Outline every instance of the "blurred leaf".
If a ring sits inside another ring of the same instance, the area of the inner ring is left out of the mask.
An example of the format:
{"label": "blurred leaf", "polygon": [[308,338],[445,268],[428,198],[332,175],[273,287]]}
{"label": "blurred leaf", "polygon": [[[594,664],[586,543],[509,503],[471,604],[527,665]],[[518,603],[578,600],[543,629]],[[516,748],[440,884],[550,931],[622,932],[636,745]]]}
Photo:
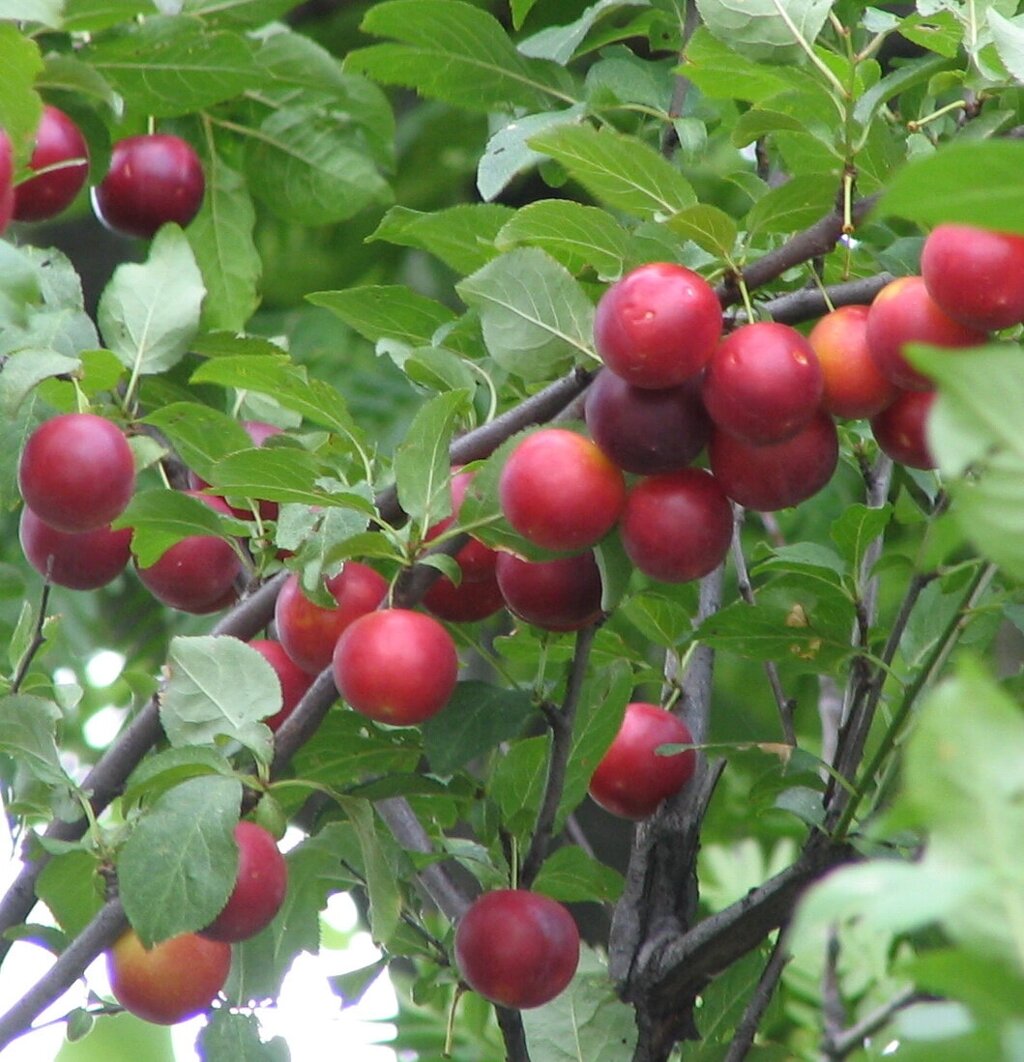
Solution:
{"label": "blurred leaf", "polygon": [[547,379],[566,369],[580,355],[596,358],[591,348],[593,305],[568,272],[545,253],[535,248],[521,248],[502,255],[456,286],[460,297],[480,311],[485,341],[492,356],[504,368],[527,380]]}
{"label": "blurred leaf", "polygon": [[738,99],[753,103],[784,90],[792,84],[793,70],[762,65],[744,56],[717,39],[706,27],[702,26],[697,29],[686,48],[682,70],[706,94],[715,98]]}
{"label": "blurred leaf", "polygon": [[233,888],[238,864],[238,849],[232,834],[238,820],[242,790],[239,780],[208,775],[186,781],[163,794],[135,825],[117,860],[119,891],[130,922],[146,946],[184,932],[195,931],[210,923],[222,909]]}
{"label": "blurred leaf", "polygon": [[[1004,140],[946,144],[933,153],[910,161],[894,174],[873,213],[875,217],[898,215],[922,224],[956,222],[1024,234],[1024,142]],[[962,179],[966,167],[985,176],[984,182],[966,186]]]}
{"label": "blurred leaf", "polygon": [[919,350],[911,356],[938,384],[939,396],[929,415],[928,440],[954,502],[952,509],[965,534],[984,555],[1000,564],[1014,579],[1024,579],[1024,450],[1019,429],[1019,411],[1024,400],[1024,356],[1018,346],[1001,345],[960,352],[952,359],[946,351]]}
{"label": "blurred leaf", "polygon": [[454,693],[443,710],[422,726],[425,753],[433,773],[439,775],[451,774],[477,757],[520,735],[526,724],[536,714],[531,698],[522,691],[505,689],[474,680],[457,683]]}
{"label": "blurred leaf", "polygon": [[259,721],[281,710],[281,687],[273,668],[262,655],[245,643],[235,638],[211,636],[178,636],[172,639],[167,664],[168,679],[160,703],[161,724],[173,746],[212,744],[220,737],[241,741],[260,761],[269,762],[272,744],[270,731]]}
{"label": "blurred leaf", "polygon": [[142,264],[126,263],[117,267],[99,302],[98,321],[105,344],[133,373],[148,374],[164,372],[177,364],[186,353],[199,325],[201,306],[205,293],[202,277],[187,239],[178,225],[166,224],[158,231],[152,242],[146,262]]}
{"label": "blurred leaf", "polygon": [[[31,142],[42,115],[42,101],[34,88],[35,79],[44,67],[37,42],[21,34],[15,22],[0,22],[0,70],[3,70],[4,90],[0,97],[0,127],[6,130],[11,139],[16,161],[26,162],[31,152]],[[0,0],[0,18],[20,19],[24,16],[13,11],[22,8],[22,0]],[[10,5],[12,13],[4,16],[2,8]],[[29,0],[39,5],[42,0]],[[45,14],[45,7],[36,13]]]}
{"label": "blurred leaf", "polygon": [[671,164],[646,143],[627,135],[578,124],[559,128],[535,135],[529,143],[532,148],[555,159],[595,198],[609,207],[643,218],[669,217],[679,211],[695,205],[696,197],[690,183]]}

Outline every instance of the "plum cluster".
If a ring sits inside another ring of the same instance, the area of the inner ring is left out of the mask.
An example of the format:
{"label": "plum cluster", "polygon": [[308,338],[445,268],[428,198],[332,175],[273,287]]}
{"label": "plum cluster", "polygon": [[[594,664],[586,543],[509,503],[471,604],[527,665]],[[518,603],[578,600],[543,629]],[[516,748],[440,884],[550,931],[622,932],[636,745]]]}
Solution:
{"label": "plum cluster", "polygon": [[[114,144],[109,169],[101,182],[91,192],[96,217],[115,232],[148,239],[167,221],[187,225],[199,211],[205,192],[205,178],[201,160],[188,142],[172,134],[151,133],[121,139]],[[53,105],[44,105],[28,163],[30,175],[15,184],[13,150],[9,135],[0,128],[0,234],[11,221],[35,222],[53,219],[69,207],[85,184],[89,171],[89,148],[79,128],[67,114]]]}

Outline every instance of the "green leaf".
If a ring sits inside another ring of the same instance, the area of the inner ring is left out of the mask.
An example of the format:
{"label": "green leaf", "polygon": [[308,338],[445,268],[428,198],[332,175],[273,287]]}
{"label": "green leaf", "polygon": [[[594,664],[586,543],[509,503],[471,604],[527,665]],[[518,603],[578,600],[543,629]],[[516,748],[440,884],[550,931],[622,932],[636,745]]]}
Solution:
{"label": "green leaf", "polygon": [[755,59],[779,63],[791,62],[803,54],[794,30],[808,43],[813,43],[827,20],[833,0],[696,0],[703,21],[711,33],[741,53]]}
{"label": "green leaf", "polygon": [[511,183],[514,178],[544,161],[545,155],[529,146],[531,138],[547,129],[578,123],[585,112],[581,105],[568,108],[525,115],[511,120],[492,135],[487,144],[477,168],[477,187],[481,197],[487,202],[495,198]]}
{"label": "green leaf", "polygon": [[456,286],[462,300],[479,310],[486,344],[490,353],[498,364],[526,380],[548,379],[564,370],[581,355],[597,359],[591,347],[593,307],[587,296],[567,271],[540,249],[521,248],[502,255]]}
{"label": "green leaf", "polygon": [[568,988],[547,1005],[522,1012],[530,1058],[537,1062],[619,1062],[631,1056],[637,1039],[634,1010],[616,997],[605,968],[590,952],[584,951],[576,974]]}
{"label": "green leaf", "polygon": [[576,808],[586,795],[593,772],[620,729],[626,706],[633,692],[634,678],[630,666],[624,661],[617,661],[600,669],[591,669],[585,680],[577,709],[569,758],[558,818],[560,823]]}
{"label": "green leaf", "polygon": [[[0,22],[0,68],[3,72],[3,91],[0,95],[0,127],[6,130],[11,140],[16,160],[26,162],[31,152],[31,144],[42,114],[42,102],[33,85],[43,66],[38,45],[34,41],[21,34],[15,22]],[[22,0],[2,0],[19,8]],[[7,16],[19,19],[20,15]]]}
{"label": "green leaf", "polygon": [[679,212],[669,220],[668,227],[680,236],[697,244],[700,248],[717,257],[728,259],[732,255],[738,232],[736,222],[721,209],[709,204],[699,204]]}
{"label": "green leaf", "polygon": [[0,0],[0,20],[9,20],[39,23],[53,29],[61,29],[63,0]]}
{"label": "green leaf", "polygon": [[312,741],[301,749],[293,762],[298,776],[337,790],[347,789],[369,777],[414,770],[421,753],[418,742],[409,734],[399,731],[384,731],[367,725],[365,719],[350,711],[331,711],[325,718]]}
{"label": "green leaf", "polygon": [[359,71],[379,82],[412,88],[423,96],[476,110],[509,110],[517,106],[539,111],[556,99],[572,103],[567,91],[571,85],[555,65],[523,57],[516,49],[498,21],[487,12],[457,0],[393,0],[371,6],[361,26],[365,33],[391,38],[401,43],[376,45],[348,53],[345,69]]}
{"label": "green leaf", "polygon": [[25,768],[37,779],[47,785],[62,788],[70,788],[72,784],[61,763],[55,737],[57,724],[63,717],[57,704],[38,696],[27,694],[15,694],[0,698],[0,750]]}
{"label": "green leaf", "polygon": [[287,359],[262,355],[227,355],[214,359],[199,367],[191,376],[192,383],[215,383],[245,391],[253,391],[273,397],[283,406],[306,417],[312,422],[329,428],[347,437],[358,440],[362,435],[352,418],[342,395],[326,381],[310,379],[307,370]]}
{"label": "green leaf", "polygon": [[871,543],[883,534],[892,518],[893,506],[887,503],[878,508],[870,508],[861,504],[854,504],[847,507],[840,516],[834,521],[829,530],[830,536],[848,562],[853,572],[859,572],[863,559]]}
{"label": "green leaf", "polygon": [[519,736],[528,720],[534,717],[535,711],[530,696],[518,690],[510,690],[473,680],[459,682],[446,707],[422,726],[424,749],[433,773],[441,776],[450,774],[504,742]]}
{"label": "green leaf", "polygon": [[128,806],[144,799],[151,801],[167,790],[188,779],[213,774],[232,776],[234,770],[230,762],[222,752],[203,746],[185,746],[187,747],[165,749],[145,758],[130,776],[125,786],[123,800]]}
{"label": "green leaf", "polygon": [[548,27],[519,42],[518,49],[522,54],[536,58],[549,59],[564,66],[569,62],[590,31],[599,20],[626,7],[649,7],[649,0],[599,0],[585,9],[582,15],[571,24]]}
{"label": "green leaf", "polygon": [[136,824],[120,852],[117,863],[119,889],[128,919],[146,946],[184,932],[195,931],[210,923],[223,907],[233,887],[238,865],[238,850],[232,835],[238,821],[242,789],[238,779],[209,776],[189,780],[165,793]]}
{"label": "green leaf", "polygon": [[958,352],[951,358],[949,351],[914,349],[911,355],[915,364],[935,380],[940,392],[928,418],[928,440],[954,503],[951,509],[967,537],[988,557],[1001,565],[1014,579],[1024,578],[1024,450],[1019,431],[1019,403],[1024,402],[1024,355],[1016,345],[1002,345]]}
{"label": "green leaf", "polygon": [[168,440],[184,463],[208,482],[215,462],[230,453],[252,447],[252,442],[241,423],[216,409],[193,402],[174,402],[155,410],[144,418],[144,422],[158,429]]}
{"label": "green leaf", "polygon": [[251,192],[283,220],[305,225],[322,225],[347,219],[367,207],[389,203],[393,193],[378,170],[375,161],[367,152],[361,130],[347,127],[322,108],[310,105],[285,107],[272,111],[248,137],[245,161],[245,172]]}
{"label": "green leaf", "polygon": [[160,703],[161,724],[172,746],[207,745],[224,738],[240,741],[259,759],[268,763],[272,750],[271,734],[261,720],[281,710],[281,686],[273,669],[263,656],[245,643],[235,638],[211,636],[177,636],[171,640],[167,668],[168,679]]}
{"label": "green leaf", "polygon": [[818,628],[814,613],[804,616],[808,625],[793,625],[795,619],[791,605],[759,602],[755,607],[739,601],[724,608],[701,624],[695,635],[698,640],[714,648],[727,650],[749,658],[764,660],[785,661],[788,667],[818,673],[838,669],[853,651],[845,638],[837,636],[831,623]]}
{"label": "green leaf", "polygon": [[588,125],[562,127],[536,135],[529,142],[532,148],[553,158],[596,199],[608,206],[642,218],[666,218],[696,204],[696,197],[687,179],[655,150],[635,137],[605,130],[600,131]]}
{"label": "green leaf", "polygon": [[835,199],[835,181],[830,174],[803,174],[791,178],[781,185],[768,191],[756,202],[747,215],[746,224],[751,232],[780,233],[790,233],[812,224],[832,209]]}
{"label": "green leaf", "polygon": [[730,48],[702,26],[697,29],[686,48],[683,66],[679,69],[705,94],[714,98],[735,99],[755,103],[790,87],[792,71],[777,69],[754,62]]}
{"label": "green leaf", "polygon": [[187,352],[192,338],[198,330],[201,306],[205,292],[201,274],[187,239],[179,226],[168,224],[160,229],[153,240],[147,260],[142,264],[126,263],[118,266],[99,300],[98,322],[106,346],[132,371],[141,374],[162,373],[176,365]]}
{"label": "green leaf", "polygon": [[520,209],[497,233],[496,244],[501,250],[508,250],[520,244],[535,246],[545,251],[572,273],[578,274],[591,266],[601,280],[612,281],[621,277],[636,254],[629,234],[607,211],[565,200],[542,200]]}
{"label": "green leaf", "polygon": [[[990,140],[985,142],[954,143],[940,148],[933,154],[912,160],[894,174],[873,213],[875,217],[898,215],[922,224],[954,222],[1024,234],[1024,143],[1014,140]],[[972,184],[963,182],[964,172],[984,174],[985,180]]]}
{"label": "green leaf", "polygon": [[372,342],[385,338],[397,340],[410,346],[429,345],[438,329],[454,321],[456,316],[449,308],[406,287],[395,285],[383,286],[369,285],[355,287],[341,291],[317,292],[307,296],[308,301],[331,311],[361,335]]}
{"label": "green leaf", "polygon": [[211,470],[211,483],[228,496],[324,507],[351,508],[362,514],[363,528],[372,508],[360,490],[337,489],[343,485],[325,475],[330,469],[307,450],[289,447],[257,447],[232,453],[220,459]]}
{"label": "green leaf", "polygon": [[385,944],[390,940],[398,926],[401,914],[402,902],[398,881],[386,857],[377,832],[377,820],[370,802],[342,796],[338,801],[355,831],[359,841],[370,907],[369,916],[371,934],[376,943]]}
{"label": "green leaf", "polygon": [[99,873],[99,861],[95,853],[78,850],[53,854],[41,871],[36,888],[36,895],[45,904],[63,930],[71,937],[78,935],[99,911],[103,905],[103,883]]}
{"label": "green leaf", "polygon": [[558,849],[545,861],[532,887],[536,891],[563,902],[596,902],[615,903],[621,895],[624,883],[621,874],[600,862],[593,856],[574,846],[567,846]]}
{"label": "green leaf", "polygon": [[485,204],[463,204],[428,213],[397,206],[390,209],[368,241],[383,240],[398,245],[418,248],[432,254],[461,275],[467,275],[480,268],[497,255],[495,239],[503,224],[514,215],[514,211],[505,205]]}
{"label": "green leaf", "polygon": [[51,350],[20,350],[6,357],[0,377],[0,411],[5,418],[13,417],[23,402],[43,380],[75,372],[81,365],[80,359],[69,357]]}
{"label": "green leaf", "polygon": [[469,407],[470,394],[462,389],[439,395],[423,404],[413,419],[402,442],[395,452],[394,472],[399,501],[402,508],[423,530],[451,513],[450,468],[449,449],[454,431]]}
{"label": "green leaf", "polygon": [[205,1062],[287,1062],[291,1057],[286,1039],[279,1036],[267,1041],[261,1040],[259,1020],[256,1015],[238,1012],[225,1007],[221,1007],[214,1010],[200,1033],[197,1045]]}
{"label": "green leaf", "polygon": [[196,535],[213,536],[229,541],[235,536],[248,530],[245,524],[218,513],[199,499],[183,492],[158,488],[151,488],[137,492],[114,524],[115,528],[128,527],[133,529],[132,550],[142,568],[150,567],[173,545],[185,538]]}
{"label": "green leaf", "polygon": [[183,16],[151,16],[117,35],[106,37],[83,48],[79,54],[140,112],[162,117],[185,115],[239,95],[258,82],[258,69],[255,65],[250,47],[241,35],[225,31],[212,31],[196,19]]}
{"label": "green leaf", "polygon": [[255,213],[251,198],[241,176],[215,156],[206,163],[206,192],[200,211],[187,230],[187,236],[203,278],[207,293],[203,304],[201,322],[205,330],[242,330],[259,303],[258,288],[262,266],[253,239]]}

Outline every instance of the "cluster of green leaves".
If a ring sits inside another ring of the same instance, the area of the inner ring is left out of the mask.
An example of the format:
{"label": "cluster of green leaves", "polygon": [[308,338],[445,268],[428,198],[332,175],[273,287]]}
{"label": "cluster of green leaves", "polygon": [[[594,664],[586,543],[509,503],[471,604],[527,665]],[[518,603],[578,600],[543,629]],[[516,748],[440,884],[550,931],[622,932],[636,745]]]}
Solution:
{"label": "cluster of green leaves", "polygon": [[[24,164],[43,99],[65,108],[86,131],[98,180],[114,140],[156,124],[188,137],[203,157],[208,195],[188,231],[166,226],[139,261],[119,266],[90,317],[74,265],[23,230],[0,246],[0,507],[14,510],[16,457],[29,428],[54,411],[88,406],[131,426],[143,486],[123,517],[142,565],[188,534],[241,538],[254,580],[275,573],[283,549],[311,592],[348,557],[367,558],[392,578],[422,556],[427,529],[450,513],[448,445],[574,367],[593,368],[592,311],[602,287],[645,260],[678,260],[716,281],[761,259],[839,205],[882,191],[880,205],[820,267],[792,262],[755,301],[820,282],[915,270],[924,225],[952,219],[1024,233],[1024,149],[995,139],[1019,120],[1024,32],[1013,4],[940,2],[905,16],[850,0],[701,0],[696,31],[676,0],[513,0],[509,8],[454,0],[392,0],[366,5],[359,32],[342,17],[304,31],[282,23],[289,0],[190,0],[158,9],[148,0],[0,0],[0,118]],[[91,760],[81,727],[105,694],[52,680],[53,667],[106,643],[136,659],[114,697],[121,706],[146,699],[166,659],[160,710],[168,745],[142,762],[115,808],[81,843],[56,845],[37,889],[61,927],[47,938],[57,948],[76,936],[102,902],[97,869],[113,857],[127,914],[147,941],[206,925],[226,897],[234,870],[230,836],[246,788],[256,786],[264,813],[296,813],[313,791],[331,795],[331,809],[291,854],[287,906],[265,933],[237,948],[228,998],[239,1005],[275,996],[296,953],[319,948],[318,913],[335,890],[364,890],[374,940],[418,970],[399,1043],[429,1051],[456,979],[446,957],[449,928],[422,910],[415,874],[445,854],[487,887],[509,884],[534,832],[552,743],[540,709],[563,701],[575,643],[522,626],[458,632],[482,669],[421,732],[382,730],[338,709],[265,792],[272,737],[262,721],[281,707],[264,660],[236,639],[210,637],[200,621],[161,615],[134,584],[103,592],[44,622],[47,654],[37,659],[38,606],[24,601],[33,582],[12,546],[0,571],[9,689],[25,662],[29,673],[0,703],[0,740],[9,808],[36,823],[76,807],[68,751]],[[722,651],[710,742],[731,761],[704,834],[719,855],[739,838],[786,853],[823,809],[817,707],[822,680],[844,683],[855,657],[877,658],[909,577],[935,575],[904,632],[886,692],[894,705],[942,647],[980,552],[1020,579],[1024,459],[1015,427],[1024,392],[1019,346],[1007,342],[954,359],[920,353],[942,389],[931,434],[952,510],[936,518],[934,476],[899,471],[887,505],[865,507],[858,469],[875,451],[859,424],[845,427],[841,473],[816,500],[778,517],[783,546],[746,527],[755,602],[733,600],[693,630],[696,588],[658,586],[632,572],[614,535],[598,548],[609,617],[592,646],[555,827],[580,806],[592,770],[638,690],[659,698],[662,656],[700,643]],[[930,837],[921,862],[866,862],[823,885],[798,922],[786,1006],[765,1026],[784,1057],[813,1057],[817,1016],[805,1008],[809,971],[823,962],[822,927],[874,915],[884,939],[875,969],[843,968],[842,990],[865,1012],[910,982],[960,1001],[923,1015],[948,1033],[944,1058],[1010,1058],[1019,1035],[1021,959],[1014,928],[1014,711],[983,675],[969,670],[934,694],[909,751],[898,828]],[[533,1062],[626,1058],[635,1029],[591,955],[568,993],[525,1023]],[[544,861],[534,887],[567,902],[615,903],[623,888],[618,870],[568,844]],[[703,996],[704,1057],[722,1057],[764,959],[752,954]],[[500,519],[495,486],[512,439],[480,465],[460,522],[488,543],[543,557]],[[176,460],[233,499],[279,501],[279,520],[226,518],[164,486],[158,471]],[[281,1044],[260,1045],[251,1017],[222,1008],[203,1039],[208,1058],[280,1058]],[[957,635],[986,650],[1002,618],[1020,621],[1018,591],[997,583]],[[373,811],[375,800],[404,797],[426,829],[436,855],[403,849]],[[782,749],[763,663],[772,662],[795,706],[800,750]],[[455,1057],[494,1057],[496,1030],[471,1010]],[[881,579],[881,618],[853,644],[871,575]],[[287,433],[253,449],[239,419],[270,419]],[[392,489],[409,521],[379,520],[375,501]],[[920,49],[912,58],[888,60],[885,47],[901,38]],[[938,924],[956,945],[936,951],[921,930]],[[709,860],[710,906],[729,888]],[[922,1016],[909,1011],[898,1033],[913,1041]],[[746,889],[779,868],[756,859]],[[878,535],[888,547],[873,571],[864,566]],[[149,641],[123,620],[145,614]],[[951,707],[981,705],[968,722]]]}

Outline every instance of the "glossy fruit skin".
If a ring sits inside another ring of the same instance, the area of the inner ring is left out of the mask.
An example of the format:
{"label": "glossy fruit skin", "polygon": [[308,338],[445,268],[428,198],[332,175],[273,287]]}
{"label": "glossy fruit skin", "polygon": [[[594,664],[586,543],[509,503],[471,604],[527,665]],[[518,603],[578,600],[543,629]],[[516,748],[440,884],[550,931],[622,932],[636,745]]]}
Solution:
{"label": "glossy fruit skin", "polygon": [[620,531],[625,551],[636,568],[653,579],[673,583],[684,582],[699,578],[714,570],[724,559],[729,550],[733,532],[733,510],[725,493],[712,475],[701,469],[684,469],[677,472],[649,477],[638,482],[630,491],[620,525]]}
{"label": "glossy fruit skin", "polygon": [[224,907],[213,922],[201,931],[200,935],[206,939],[231,943],[251,938],[271,923],[283,903],[287,892],[288,876],[287,864],[271,833],[256,823],[243,820],[235,826],[234,837],[239,853],[238,870],[234,887]]}
{"label": "glossy fruit skin", "polygon": [[887,285],[877,294],[869,309],[866,334],[870,353],[880,371],[897,387],[907,390],[931,390],[933,385],[929,378],[912,367],[903,354],[904,345],[913,342],[954,349],[983,344],[988,337],[984,331],[967,327],[948,316],[930,296],[922,276],[899,277]]}
{"label": "glossy fruit skin", "polygon": [[752,445],[780,442],[795,435],[817,413],[823,393],[824,378],[814,350],[803,336],[790,326],[773,322],[756,322],[736,329],[719,344],[709,362],[704,378],[702,392],[707,411],[717,427]]}
{"label": "glossy fruit skin", "polygon": [[4,232],[12,217],[14,208],[13,161],[13,148],[8,135],[4,129],[0,127],[0,235]]}
{"label": "glossy fruit skin", "polygon": [[395,726],[416,725],[432,717],[445,706],[455,687],[458,671],[458,656],[452,637],[435,618],[409,610],[393,608],[374,611],[354,621],[338,639],[332,662],[335,683],[342,697],[353,709],[377,721]]}
{"label": "glossy fruit skin", "polygon": [[[234,584],[242,571],[241,562],[231,543],[212,535],[192,535],[174,543],[152,566],[136,569],[139,579],[156,599],[171,608],[194,614],[207,614],[227,606],[235,599]],[[222,498],[191,491],[186,491],[218,512],[228,516],[231,512]]]}
{"label": "glossy fruit skin", "polygon": [[872,432],[880,448],[897,463],[923,470],[933,470],[937,464],[928,447],[926,431],[928,416],[936,396],[935,392],[906,391],[901,393],[889,407],[870,421]]}
{"label": "glossy fruit skin", "polygon": [[213,941],[191,933],[169,938],[146,951],[134,931],[129,930],[119,938],[106,956],[112,993],[124,1009],[145,1021],[165,1025],[175,1024],[205,1011],[226,982],[231,962],[231,946],[225,942]]}
{"label": "glossy fruit skin", "polygon": [[601,618],[602,581],[596,559],[590,550],[573,556],[533,563],[506,552],[499,553],[497,565],[497,580],[507,607],[517,617],[542,629],[561,632],[578,630]]}
{"label": "glossy fruit skin", "polygon": [[22,221],[39,221],[53,218],[70,206],[85,183],[89,169],[89,154],[87,145],[79,129],[68,115],[54,106],[45,105],[29,164],[30,169],[36,171],[56,166],[60,167],[26,180],[17,186],[14,193],[13,218]]}
{"label": "glossy fruit skin", "polygon": [[19,538],[24,555],[35,570],[55,584],[77,590],[93,590],[109,584],[124,570],[130,559],[131,528],[113,530],[108,526],[77,533],[62,532],[49,526],[26,506],[22,511],[19,526]]}
{"label": "glossy fruit skin", "polygon": [[494,615],[505,607],[505,601],[494,573],[489,578],[470,580],[465,578],[456,586],[451,580],[444,576],[435,581],[424,595],[422,603],[427,610],[440,619],[453,623],[476,622]]}
{"label": "glossy fruit skin", "polygon": [[331,664],[334,648],[343,631],[358,618],[376,609],[387,592],[387,581],[369,566],[348,560],[340,573],[326,581],[326,586],[338,605],[334,608],[324,608],[311,601],[302,590],[297,575],[291,574],[285,579],[275,605],[275,622],[278,639],[290,658],[307,673],[315,676]]}
{"label": "glossy fruit skin", "polygon": [[474,991],[497,1004],[518,1009],[538,1007],[552,1000],[567,987],[575,972],[579,961],[579,934],[572,916],[564,906],[549,897],[524,890],[503,889],[485,893],[470,906],[458,924],[454,942],[455,960],[462,977]]}
{"label": "glossy fruit skin", "polygon": [[820,413],[793,438],[770,446],[754,447],[720,431],[713,433],[709,448],[711,471],[727,495],[738,504],[759,511],[772,511],[796,505],[817,493],[830,480],[838,462],[838,438],[834,422],[825,412]]}
{"label": "glossy fruit skin", "polygon": [[680,791],[690,780],[696,768],[696,751],[692,749],[661,756],[657,750],[664,745],[693,744],[693,736],[685,723],[658,705],[634,701],[627,706],[620,730],[600,761],[590,781],[589,794],[594,801],[614,815],[638,821],[652,814],[664,800]]}
{"label": "glossy fruit skin", "polygon": [[300,667],[294,662],[280,643],[269,639],[253,639],[247,643],[259,652],[272,666],[280,681],[282,693],[282,708],[272,716],[266,718],[262,721],[275,733],[290,715],[312,684],[314,677]]}
{"label": "glossy fruit skin", "polygon": [[643,265],[627,274],[607,289],[597,305],[594,323],[594,339],[597,352],[609,369],[634,386],[655,389],[675,386],[698,373],[710,358],[722,332],[722,314],[719,301],[712,288],[699,274],[674,263],[657,262]]}
{"label": "glossy fruit skin", "polygon": [[865,305],[846,305],[831,311],[818,320],[808,335],[808,341],[817,354],[824,378],[822,408],[834,416],[852,419],[869,418],[880,412],[896,398],[897,388],[878,368],[868,349],[866,326],[869,307]]}
{"label": "glossy fruit skin", "polygon": [[566,429],[544,428],[524,438],[509,455],[499,478],[499,500],[504,515],[515,530],[532,543],[551,550],[576,551],[593,546],[616,524],[625,501],[626,491],[622,473],[591,440]]}
{"label": "glossy fruit skin", "polygon": [[[497,552],[470,536],[469,540],[454,557],[462,573],[462,580],[472,582],[486,580],[493,581]],[[431,526],[424,537],[426,541],[430,541],[452,526],[458,518],[465,495],[474,477],[474,473],[459,471],[453,477],[451,483],[452,515]]]}
{"label": "glossy fruit skin", "polygon": [[588,431],[603,453],[622,470],[642,475],[650,475],[679,470],[690,464],[705,446],[712,428],[700,392],[700,377],[696,376],[674,387],[654,390],[635,387],[610,371],[602,371],[587,389],[585,415]]}
{"label": "glossy fruit skin", "polygon": [[957,224],[938,225],[926,238],[921,253],[921,273],[929,295],[949,317],[970,328],[985,331],[999,330],[1024,322],[1024,236]]}
{"label": "glossy fruit skin", "polygon": [[116,232],[148,239],[165,223],[174,222],[184,227],[195,217],[201,206],[205,189],[205,180],[201,161],[190,144],[176,136],[168,134],[146,134],[120,140],[114,145],[109,170],[92,195],[94,208],[101,221]]}
{"label": "glossy fruit skin", "polygon": [[83,532],[108,525],[124,510],[132,496],[135,485],[135,465],[131,448],[120,429],[105,418],[87,413],[70,413],[56,416],[44,422],[32,433],[22,453],[18,471],[19,487],[26,503],[40,519],[62,532]]}

